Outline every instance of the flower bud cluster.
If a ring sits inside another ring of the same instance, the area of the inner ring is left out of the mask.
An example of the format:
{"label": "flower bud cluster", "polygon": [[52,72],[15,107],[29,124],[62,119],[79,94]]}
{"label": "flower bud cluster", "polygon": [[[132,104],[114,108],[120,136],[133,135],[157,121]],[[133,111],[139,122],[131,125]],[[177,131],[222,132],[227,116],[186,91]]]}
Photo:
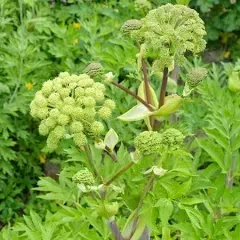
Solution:
{"label": "flower bud cluster", "polygon": [[174,128],[170,128],[161,133],[154,131],[145,131],[139,134],[134,140],[134,144],[136,148],[136,152],[139,157],[141,153],[144,156],[154,154],[160,154],[163,150],[164,149],[168,149],[173,151],[178,149],[179,148],[183,145],[184,135],[178,130]]}
{"label": "flower bud cluster", "polygon": [[150,1],[146,0],[135,0],[135,1],[134,5],[136,10],[138,11],[142,11],[147,12],[152,9],[152,6]]}
{"label": "flower bud cluster", "polygon": [[134,144],[137,150],[139,150],[142,155],[149,155],[153,154],[158,153],[161,151],[162,147],[162,138],[161,134],[155,131],[145,131],[141,133],[134,139]]}
{"label": "flower bud cluster", "polygon": [[86,168],[84,169],[79,171],[72,177],[72,181],[76,183],[77,184],[84,184],[85,186],[89,186],[94,184],[94,178],[91,172]]}
{"label": "flower bud cluster", "polygon": [[192,69],[191,70],[186,76],[187,80],[186,78],[189,87],[192,88],[198,87],[197,86],[207,75],[207,69],[201,67],[197,67]]}
{"label": "flower bud cluster", "polygon": [[136,40],[142,45],[141,50],[141,56],[146,57],[151,57],[157,61],[157,65],[160,71],[165,67],[171,67],[175,61],[179,65],[183,64],[185,60],[184,54],[187,51],[197,54],[205,49],[206,43],[203,37],[206,33],[203,22],[196,11],[186,6],[178,4],[177,5],[167,4],[156,9],[149,11],[145,18],[141,19],[141,26],[139,29],[132,31],[131,36],[134,40]]}
{"label": "flower bud cluster", "polygon": [[172,150],[176,150],[182,146],[183,145],[183,141],[185,137],[184,136],[180,131],[174,128],[170,128],[166,130],[162,133],[162,144],[168,148],[168,149]]}
{"label": "flower bud cluster", "polygon": [[41,90],[37,92],[30,106],[31,110],[31,115],[35,118],[41,119],[39,130],[40,134],[46,136],[48,135],[47,144],[49,151],[54,151],[57,147],[59,142],[66,134],[70,134],[73,138],[73,142],[80,147],[86,145],[88,141],[87,137],[98,138],[104,131],[104,126],[101,120],[106,120],[110,118],[113,110],[115,107],[115,102],[110,99],[105,99],[105,87],[103,83],[93,81],[87,74],[71,75],[67,72],[59,73],[59,76],[53,80],[49,80],[44,83]]}

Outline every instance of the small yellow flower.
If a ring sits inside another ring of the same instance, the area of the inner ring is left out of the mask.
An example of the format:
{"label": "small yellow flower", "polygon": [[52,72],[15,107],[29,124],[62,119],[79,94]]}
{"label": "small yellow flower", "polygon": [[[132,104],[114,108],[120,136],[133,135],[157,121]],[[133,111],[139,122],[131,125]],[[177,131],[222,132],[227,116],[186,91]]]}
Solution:
{"label": "small yellow flower", "polygon": [[73,45],[75,45],[79,43],[79,39],[74,39],[73,41]]}
{"label": "small yellow flower", "polygon": [[224,54],[224,58],[229,58],[230,54],[230,51],[225,51]]}
{"label": "small yellow flower", "polygon": [[39,154],[39,157],[40,163],[44,164],[46,161],[46,156],[44,155]]}
{"label": "small yellow flower", "polygon": [[28,90],[32,90],[33,86],[33,84],[31,83],[26,83],[25,86]]}
{"label": "small yellow flower", "polygon": [[81,28],[81,24],[79,23],[75,23],[77,22],[73,23],[73,28],[76,29],[80,29]]}

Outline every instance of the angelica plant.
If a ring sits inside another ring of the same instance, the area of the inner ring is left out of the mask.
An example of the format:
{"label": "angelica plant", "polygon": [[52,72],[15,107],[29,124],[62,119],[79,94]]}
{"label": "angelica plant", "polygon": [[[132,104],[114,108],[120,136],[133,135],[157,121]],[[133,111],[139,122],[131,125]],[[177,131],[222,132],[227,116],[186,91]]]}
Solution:
{"label": "angelica plant", "polygon": [[[192,156],[186,150],[184,144],[185,135],[179,130],[171,127],[160,127],[159,123],[179,109],[184,101],[205,77],[207,73],[204,68],[195,68],[186,73],[186,81],[182,95],[173,94],[167,96],[167,92],[177,88],[177,84],[170,81],[169,72],[177,65],[182,66],[186,60],[185,53],[190,52],[197,54],[204,50],[206,43],[203,37],[206,33],[203,22],[195,11],[186,6],[167,4],[152,10],[141,20],[132,19],[125,22],[121,29],[123,36],[132,38],[140,49],[136,57],[137,74],[142,77],[137,93],[116,82],[114,72],[104,73],[104,67],[99,63],[95,62],[88,65],[82,74],[76,75],[65,72],[61,73],[55,79],[46,81],[31,103],[31,115],[35,118],[40,120],[39,133],[47,138],[47,148],[50,153],[57,149],[62,138],[71,139],[81,157],[80,162],[80,167],[71,168],[71,173],[66,174],[70,179],[70,185],[73,189],[77,189],[80,194],[70,201],[90,211],[98,219],[103,219],[108,225],[115,239],[150,239],[150,234],[157,232],[146,219],[145,207],[149,206],[145,202],[148,198],[153,198],[152,209],[162,199],[169,202],[173,209],[173,202],[167,198],[177,201],[178,197],[183,197],[191,187],[192,178],[190,171],[182,171],[181,164],[186,164]],[[135,98],[138,104],[115,120],[130,121],[145,120],[144,130],[133,139],[134,145],[132,151],[122,150],[123,147],[118,145],[119,141],[117,130],[109,129],[108,121],[116,107],[114,100],[106,97],[106,89],[110,84]],[[160,231],[165,240],[170,238],[171,230],[168,221],[172,213],[172,210],[164,219],[161,214],[154,224],[161,220]],[[163,76],[159,97],[150,82],[152,71]],[[180,184],[185,187],[183,192],[179,191],[175,197],[171,191],[177,192],[166,185],[170,183],[174,186]],[[145,8],[151,8],[147,1],[136,1],[136,4],[145,4]],[[132,180],[139,184],[138,194],[134,195],[137,187],[132,185]],[[124,214],[124,225],[118,218],[119,212]],[[158,195],[159,186],[166,189]],[[135,196],[135,201],[128,199]],[[168,80],[170,84],[167,89]],[[41,185],[46,184],[40,181]],[[95,223],[90,226],[95,227]]]}

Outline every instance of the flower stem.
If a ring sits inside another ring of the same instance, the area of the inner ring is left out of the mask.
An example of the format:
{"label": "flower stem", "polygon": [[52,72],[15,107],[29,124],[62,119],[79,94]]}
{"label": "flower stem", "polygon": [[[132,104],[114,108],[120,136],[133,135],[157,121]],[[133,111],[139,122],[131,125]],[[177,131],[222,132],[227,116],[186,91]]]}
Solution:
{"label": "flower stem", "polygon": [[160,92],[159,103],[159,108],[164,105],[164,101],[165,97],[167,84],[168,78],[168,69],[166,66],[163,71],[163,78]]}
{"label": "flower stem", "polygon": [[155,179],[155,175],[153,174],[149,179],[145,186],[141,197],[140,200],[136,209],[134,223],[133,221],[132,234],[133,235],[136,229],[137,225],[138,217],[139,217],[138,215],[141,208],[143,204],[145,198],[147,194],[151,189],[153,185]]}
{"label": "flower stem", "polygon": [[98,170],[96,166],[92,157],[91,149],[90,149],[88,145],[87,145],[85,146],[84,147],[85,151],[86,151],[89,162],[94,172],[94,176],[97,177],[99,176]]}
{"label": "flower stem", "polygon": [[124,238],[123,238],[119,229],[115,221],[108,220],[108,223],[107,221],[109,228],[110,228],[115,240],[124,240]]}
{"label": "flower stem", "polygon": [[143,99],[133,92],[127,88],[120,84],[116,82],[110,82],[114,85],[128,94],[132,96],[137,100],[147,107],[149,110],[154,111],[154,108]]}
{"label": "flower stem", "polygon": [[145,88],[145,92],[146,100],[148,104],[151,104],[151,100],[150,89],[147,73],[147,68],[146,63],[144,59],[142,59],[142,65],[143,77]]}
{"label": "flower stem", "polygon": [[112,182],[124,173],[131,167],[134,165],[134,162],[132,161],[128,164],[118,172],[108,181],[103,185],[108,186],[112,183]]}

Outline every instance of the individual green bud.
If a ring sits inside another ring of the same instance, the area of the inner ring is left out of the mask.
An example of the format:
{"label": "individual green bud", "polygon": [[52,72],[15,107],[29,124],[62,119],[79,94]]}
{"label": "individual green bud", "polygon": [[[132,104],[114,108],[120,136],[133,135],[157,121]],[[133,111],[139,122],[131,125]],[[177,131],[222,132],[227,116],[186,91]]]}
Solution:
{"label": "individual green bud", "polygon": [[58,118],[57,117],[57,121],[59,124],[64,126],[68,124],[70,120],[70,117],[69,116],[64,114],[60,114]]}
{"label": "individual green bud", "polygon": [[86,107],[94,107],[96,104],[96,102],[94,98],[92,97],[83,97],[82,100],[82,104]]}
{"label": "individual green bud", "polygon": [[100,91],[105,92],[106,89],[104,84],[103,84],[99,82],[95,82],[92,87],[98,90],[102,90]]}
{"label": "individual green bud", "polygon": [[116,104],[113,100],[109,99],[107,99],[106,101],[105,99],[104,106],[105,107],[107,107],[111,109],[112,110],[114,110],[116,108]]}
{"label": "individual green bud", "polygon": [[42,122],[41,120],[41,124],[39,126],[39,131],[40,135],[44,136],[48,135],[49,131],[49,128],[46,126],[45,121],[44,119]]}
{"label": "individual green bud", "polygon": [[228,88],[233,92],[239,92],[240,90],[240,71],[233,71],[229,77],[228,82]]}
{"label": "individual green bud", "polygon": [[47,119],[46,117],[45,124],[46,126],[51,129],[55,127],[57,123],[56,120],[56,118],[52,117],[48,117]]}
{"label": "individual green bud", "polygon": [[162,138],[161,134],[155,131],[145,131],[141,133],[134,139],[134,144],[137,150],[138,149],[143,155],[147,155],[160,153],[160,152],[162,149]]}
{"label": "individual green bud", "polygon": [[75,90],[75,97],[80,97],[84,96],[85,90],[84,92],[84,88],[80,87],[77,87]]}
{"label": "individual green bud", "polygon": [[85,73],[91,77],[94,77],[102,73],[103,71],[103,65],[102,67],[101,63],[95,62],[91,63],[86,67],[86,69],[84,71]]}
{"label": "individual green bud", "polygon": [[76,121],[72,122],[70,129],[72,133],[81,133],[82,132],[84,128],[83,129],[83,124],[79,121]]}
{"label": "individual green bud", "polygon": [[75,82],[71,82],[68,87],[68,88],[72,90],[76,88],[78,85],[79,84]]}
{"label": "individual green bud", "polygon": [[75,107],[72,112],[71,115],[74,119],[79,120],[82,118],[84,113],[83,114],[83,109],[80,107]]}
{"label": "individual green bud", "polygon": [[38,107],[35,102],[34,99],[30,104],[30,113],[33,118],[37,118],[38,112]]}
{"label": "individual green bud", "polygon": [[60,111],[58,109],[54,108],[55,109],[51,109],[49,113],[49,116],[53,118],[58,118],[60,114]]}
{"label": "individual green bud", "polygon": [[95,90],[95,97],[94,97],[97,103],[101,103],[104,99],[104,93],[100,90]]}
{"label": "individual green bud", "polygon": [[188,85],[190,88],[194,88],[197,87],[200,82],[205,78],[206,78],[207,74],[207,69],[201,67],[198,67],[191,69],[189,73],[186,76],[186,80],[188,84]]}
{"label": "individual green bud", "polygon": [[113,202],[111,203],[103,203],[97,208],[97,212],[99,216],[104,217],[108,219],[117,214],[119,209],[119,206],[117,202]]}
{"label": "individual green bud", "polygon": [[48,108],[46,107],[41,107],[43,108],[39,108],[37,111],[37,117],[41,119],[45,119],[48,115]]}
{"label": "individual green bud", "polygon": [[59,125],[57,126],[56,126],[52,132],[52,133],[56,138],[57,139],[59,140],[63,138],[65,133],[65,127]]}
{"label": "individual green bud", "polygon": [[56,84],[54,84],[53,87],[54,91],[59,92],[63,89],[63,88],[62,84],[58,83]]}
{"label": "individual green bud", "polygon": [[42,107],[47,107],[48,103],[46,98],[41,94],[37,94],[39,95],[36,95],[34,100],[37,106]]}
{"label": "individual green bud", "polygon": [[96,121],[92,123],[91,126],[91,132],[95,135],[97,136],[102,134],[104,131],[104,125],[100,122]]}
{"label": "individual green bud", "polygon": [[46,97],[47,97],[52,93],[53,89],[53,82],[51,80],[47,80],[49,81],[44,82],[41,91],[42,89],[42,94]]}
{"label": "individual green bud", "polygon": [[180,131],[174,128],[170,128],[166,130],[165,130],[162,135],[162,144],[168,148],[172,150],[175,150],[179,148],[183,145],[183,141],[185,137],[184,136]]}
{"label": "individual green bud", "polygon": [[74,106],[70,105],[66,105],[68,104],[64,105],[63,106],[61,109],[61,113],[68,115],[71,115],[74,109]]}
{"label": "individual green bud", "polygon": [[59,91],[60,96],[63,98],[65,98],[69,96],[71,92],[72,91],[68,88],[61,88]]}
{"label": "individual green bud", "polygon": [[95,98],[96,93],[96,89],[92,88],[93,87],[89,87],[85,89],[85,96],[89,96]]}
{"label": "individual green bud", "polygon": [[103,107],[99,109],[98,114],[101,119],[106,120],[110,118],[112,113],[112,110],[110,108],[106,107]]}
{"label": "individual green bud", "polygon": [[142,24],[140,20],[132,19],[130,20],[128,20],[122,25],[121,30],[122,34],[125,35],[129,35],[132,31],[140,29]]}
{"label": "individual green bud", "polygon": [[87,74],[81,74],[80,76],[79,74],[79,79],[78,83],[77,83],[79,87],[84,87],[84,88],[92,86],[94,82],[94,80],[90,78]]}
{"label": "individual green bud", "polygon": [[95,181],[92,173],[86,168],[84,169],[79,171],[72,177],[72,181],[77,184],[83,184],[87,186],[89,186],[93,185]]}
{"label": "individual green bud", "polygon": [[73,141],[76,145],[76,146],[80,147],[85,146],[88,142],[85,134],[83,133],[76,133],[75,135],[74,133]]}
{"label": "individual green bud", "polygon": [[51,93],[48,98],[48,102],[53,105],[57,104],[60,100],[61,102],[60,95],[59,94],[54,92],[55,93]]}
{"label": "individual green bud", "polygon": [[67,72],[62,72],[59,74],[59,78],[63,78],[62,79],[70,77],[70,74]]}
{"label": "individual green bud", "polygon": [[95,108],[91,107],[93,108],[88,107],[88,108],[83,109],[83,113],[82,118],[88,122],[90,122],[94,121],[95,115],[96,117],[96,112]]}

